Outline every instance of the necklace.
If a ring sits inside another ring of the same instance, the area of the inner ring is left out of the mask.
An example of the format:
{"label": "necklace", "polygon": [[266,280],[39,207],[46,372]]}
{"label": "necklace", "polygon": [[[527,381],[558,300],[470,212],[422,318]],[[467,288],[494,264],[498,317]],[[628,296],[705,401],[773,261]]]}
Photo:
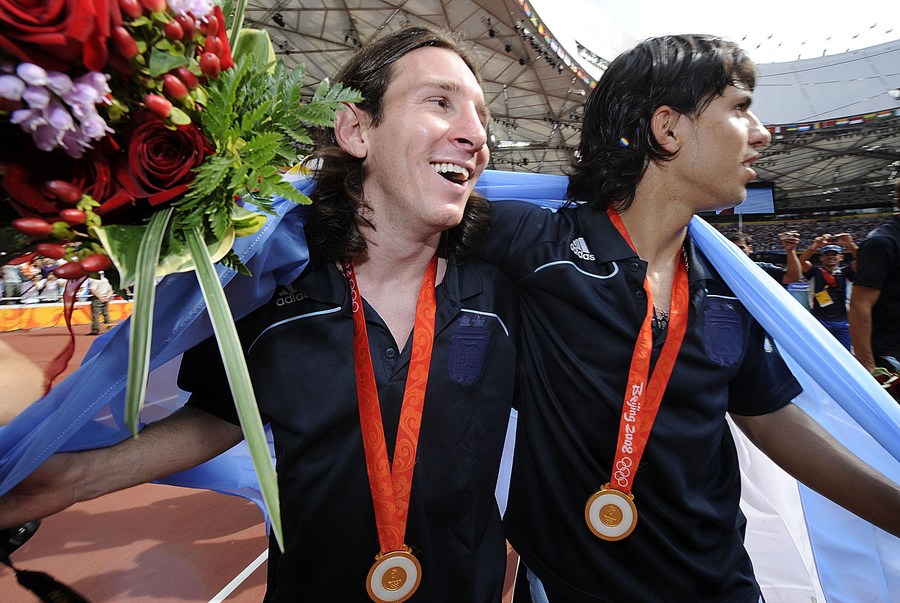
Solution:
{"label": "necklace", "polygon": [[[653,303],[653,326],[659,331],[665,331],[668,327],[670,312],[670,308],[662,308]],[[682,248],[682,257],[686,272],[689,272],[689,264],[687,254],[683,245]]]}

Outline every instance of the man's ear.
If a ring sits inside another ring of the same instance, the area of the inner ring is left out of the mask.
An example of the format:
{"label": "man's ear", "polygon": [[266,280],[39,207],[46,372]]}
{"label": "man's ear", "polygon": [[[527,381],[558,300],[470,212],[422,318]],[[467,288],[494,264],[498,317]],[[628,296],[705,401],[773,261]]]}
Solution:
{"label": "man's ear", "polygon": [[651,119],[651,131],[656,141],[662,148],[671,153],[677,152],[682,142],[679,137],[678,128],[679,123],[683,117],[683,115],[668,105],[662,105],[655,110]]}
{"label": "man's ear", "polygon": [[369,118],[366,112],[362,110],[352,103],[346,103],[343,109],[336,112],[334,124],[334,132],[336,140],[342,149],[356,158],[363,159],[367,156],[367,149],[365,132],[369,126]]}

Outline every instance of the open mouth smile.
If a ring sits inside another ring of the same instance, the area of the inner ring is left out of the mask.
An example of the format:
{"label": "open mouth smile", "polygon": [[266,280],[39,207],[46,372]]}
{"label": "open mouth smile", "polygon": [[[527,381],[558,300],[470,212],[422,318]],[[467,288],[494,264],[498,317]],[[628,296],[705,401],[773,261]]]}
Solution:
{"label": "open mouth smile", "polygon": [[461,166],[455,164],[442,162],[440,163],[432,163],[430,164],[433,170],[444,178],[454,183],[461,184],[469,180],[470,174],[469,170]]}

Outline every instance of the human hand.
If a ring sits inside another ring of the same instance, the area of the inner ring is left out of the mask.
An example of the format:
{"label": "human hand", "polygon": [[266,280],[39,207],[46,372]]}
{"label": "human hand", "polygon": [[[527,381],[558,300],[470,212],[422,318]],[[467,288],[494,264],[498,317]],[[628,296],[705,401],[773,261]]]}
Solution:
{"label": "human hand", "polygon": [[847,232],[832,236],[836,244],[841,244],[845,248],[851,248],[854,246],[854,242],[853,238],[851,234]]}
{"label": "human hand", "polygon": [[813,242],[810,247],[813,249],[818,249],[826,245],[833,244],[833,238],[831,234],[826,233],[814,238]]}
{"label": "human hand", "polygon": [[778,234],[778,236],[782,243],[786,251],[792,251],[799,245],[800,239],[800,233],[796,231],[787,231]]}

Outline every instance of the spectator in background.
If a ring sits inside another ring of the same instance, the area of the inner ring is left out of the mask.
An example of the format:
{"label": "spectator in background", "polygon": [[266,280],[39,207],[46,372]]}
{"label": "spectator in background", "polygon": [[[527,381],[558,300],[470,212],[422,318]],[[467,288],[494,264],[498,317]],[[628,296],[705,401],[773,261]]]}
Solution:
{"label": "spectator in background", "polygon": [[4,290],[4,298],[5,303],[10,304],[17,303],[21,293],[22,278],[22,274],[17,264],[7,264],[3,266]]}
{"label": "spectator in background", "polygon": [[[847,283],[853,281],[855,260],[849,265],[844,265],[843,249],[848,248],[854,256],[858,248],[849,232],[836,235],[824,234],[816,237],[811,245],[799,256],[803,269],[803,276],[810,281],[812,296],[812,315],[846,348],[851,351],[851,340],[847,305],[849,288]],[[819,266],[813,266],[810,260],[817,252],[819,256]]]}
{"label": "spectator in background", "polygon": [[38,303],[43,286],[43,280],[38,272],[31,276],[29,280],[23,283],[21,287],[20,298],[20,302],[24,304]]}
{"label": "spectator in background", "polygon": [[[789,231],[778,234],[778,237],[782,243],[786,254],[786,267],[767,262],[755,262],[758,266],[780,283],[787,284],[801,280],[801,266],[795,250],[799,243],[799,233],[795,231]],[[752,257],[753,252],[752,237],[741,231],[736,231],[726,237],[745,252],[748,257]]]}
{"label": "spectator in background", "polygon": [[108,303],[113,299],[113,289],[103,272],[99,272],[99,278],[89,280],[89,290],[91,302],[92,329],[89,335],[97,335],[101,332],[99,325],[101,316],[103,317],[105,329],[111,328],[111,322],[108,307]]}
{"label": "spectator in background", "polygon": [[57,263],[51,258],[43,258],[39,264],[42,278],[47,279],[48,277],[56,267]]}
{"label": "spectator in background", "polygon": [[[878,367],[888,368],[893,373],[900,372],[900,214],[895,214],[891,221],[874,230],[860,245],[857,258],[857,268],[849,314],[851,335],[856,358],[871,372]],[[894,191],[894,204],[900,209],[900,179]]]}
{"label": "spectator in background", "polygon": [[65,286],[65,281],[59,279],[51,272],[43,279],[43,283],[39,298],[40,302],[52,303],[59,302]]}

